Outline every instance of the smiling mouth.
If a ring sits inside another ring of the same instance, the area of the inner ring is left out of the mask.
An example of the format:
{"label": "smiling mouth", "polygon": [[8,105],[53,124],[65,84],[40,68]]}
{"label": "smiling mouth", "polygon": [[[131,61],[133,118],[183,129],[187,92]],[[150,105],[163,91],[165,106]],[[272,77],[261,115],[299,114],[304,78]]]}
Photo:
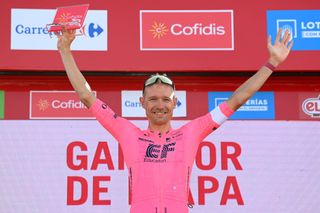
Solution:
{"label": "smiling mouth", "polygon": [[153,114],[158,115],[164,115],[168,113],[166,112],[153,112]]}

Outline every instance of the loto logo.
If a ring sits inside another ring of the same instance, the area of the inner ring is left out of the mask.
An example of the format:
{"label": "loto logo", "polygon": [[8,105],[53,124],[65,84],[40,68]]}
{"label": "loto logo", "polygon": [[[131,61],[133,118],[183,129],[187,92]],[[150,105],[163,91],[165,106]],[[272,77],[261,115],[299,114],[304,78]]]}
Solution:
{"label": "loto logo", "polygon": [[282,38],[286,30],[289,30],[290,34],[292,35],[291,40],[294,38],[297,38],[297,20],[295,19],[277,19],[276,24],[277,22],[277,31],[281,28],[283,30],[281,36]]}
{"label": "loto logo", "polygon": [[[30,119],[93,119],[91,114],[84,105],[77,97],[76,93],[73,91],[30,91],[30,113],[29,115]],[[96,94],[96,92],[93,93]]]}
{"label": "loto logo", "polygon": [[289,30],[294,40],[293,50],[320,50],[320,45],[319,41],[320,37],[320,20],[319,18],[320,14],[320,10],[268,10],[267,13],[267,30],[269,35],[272,35],[272,38],[275,39],[275,36],[280,27],[284,30]]}
{"label": "loto logo", "polygon": [[234,50],[233,31],[233,11],[231,10],[187,11],[189,10],[176,11],[146,10],[142,10],[140,13],[140,49],[143,50]]}
{"label": "loto logo", "polygon": [[304,101],[302,104],[302,108],[304,113],[312,117],[313,118],[320,118],[320,94],[318,98],[309,98],[305,100]]}

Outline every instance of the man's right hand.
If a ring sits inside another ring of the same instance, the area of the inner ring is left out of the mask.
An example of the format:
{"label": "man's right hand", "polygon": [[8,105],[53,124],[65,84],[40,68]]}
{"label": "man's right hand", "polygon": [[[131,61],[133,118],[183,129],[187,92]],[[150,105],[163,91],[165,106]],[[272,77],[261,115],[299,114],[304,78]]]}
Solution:
{"label": "man's right hand", "polygon": [[61,32],[61,34],[56,33],[55,35],[58,37],[57,47],[60,52],[66,52],[70,51],[71,47],[71,45],[74,39],[75,39],[75,35],[76,31],[74,30],[66,30],[64,26],[63,25]]}

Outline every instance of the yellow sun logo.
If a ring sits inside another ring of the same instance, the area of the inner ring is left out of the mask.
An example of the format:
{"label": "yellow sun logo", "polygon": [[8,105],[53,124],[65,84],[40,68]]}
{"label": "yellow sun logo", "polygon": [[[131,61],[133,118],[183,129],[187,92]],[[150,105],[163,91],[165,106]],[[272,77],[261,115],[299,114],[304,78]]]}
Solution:
{"label": "yellow sun logo", "polygon": [[40,99],[38,102],[37,106],[38,106],[41,111],[45,111],[49,106],[49,104],[48,100],[46,100]]}
{"label": "yellow sun logo", "polygon": [[154,40],[155,38],[159,39],[163,37],[163,36],[167,34],[168,30],[166,25],[164,23],[160,23],[154,22],[153,26],[152,24],[152,29],[151,29],[148,31],[152,32]]}

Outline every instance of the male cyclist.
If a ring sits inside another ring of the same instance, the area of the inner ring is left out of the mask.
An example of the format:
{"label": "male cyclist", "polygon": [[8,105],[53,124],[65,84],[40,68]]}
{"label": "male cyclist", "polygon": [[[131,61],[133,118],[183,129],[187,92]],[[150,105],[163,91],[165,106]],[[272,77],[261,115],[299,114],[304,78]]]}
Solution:
{"label": "male cyclist", "polygon": [[143,84],[143,96],[139,99],[145,111],[149,124],[147,130],[141,130],[129,121],[117,115],[102,101],[92,95],[90,87],[76,65],[70,50],[71,44],[75,37],[75,32],[63,29],[62,35],[58,35],[58,47],[69,79],[80,99],[94,115],[97,119],[117,140],[121,145],[129,172],[132,197],[131,213],[188,213],[187,201],[191,170],[199,144],[205,137],[216,129],[255,93],[265,82],[277,66],[286,59],[293,44],[289,32],[285,32],[281,38],[282,31],[280,29],[273,45],[270,37],[268,41],[269,58],[267,63],[260,68],[256,73],[239,87],[228,100],[218,106],[207,114],[189,122],[178,129],[172,129],[170,123],[177,100],[174,94],[175,90],[174,82],[165,75],[151,75]]}

